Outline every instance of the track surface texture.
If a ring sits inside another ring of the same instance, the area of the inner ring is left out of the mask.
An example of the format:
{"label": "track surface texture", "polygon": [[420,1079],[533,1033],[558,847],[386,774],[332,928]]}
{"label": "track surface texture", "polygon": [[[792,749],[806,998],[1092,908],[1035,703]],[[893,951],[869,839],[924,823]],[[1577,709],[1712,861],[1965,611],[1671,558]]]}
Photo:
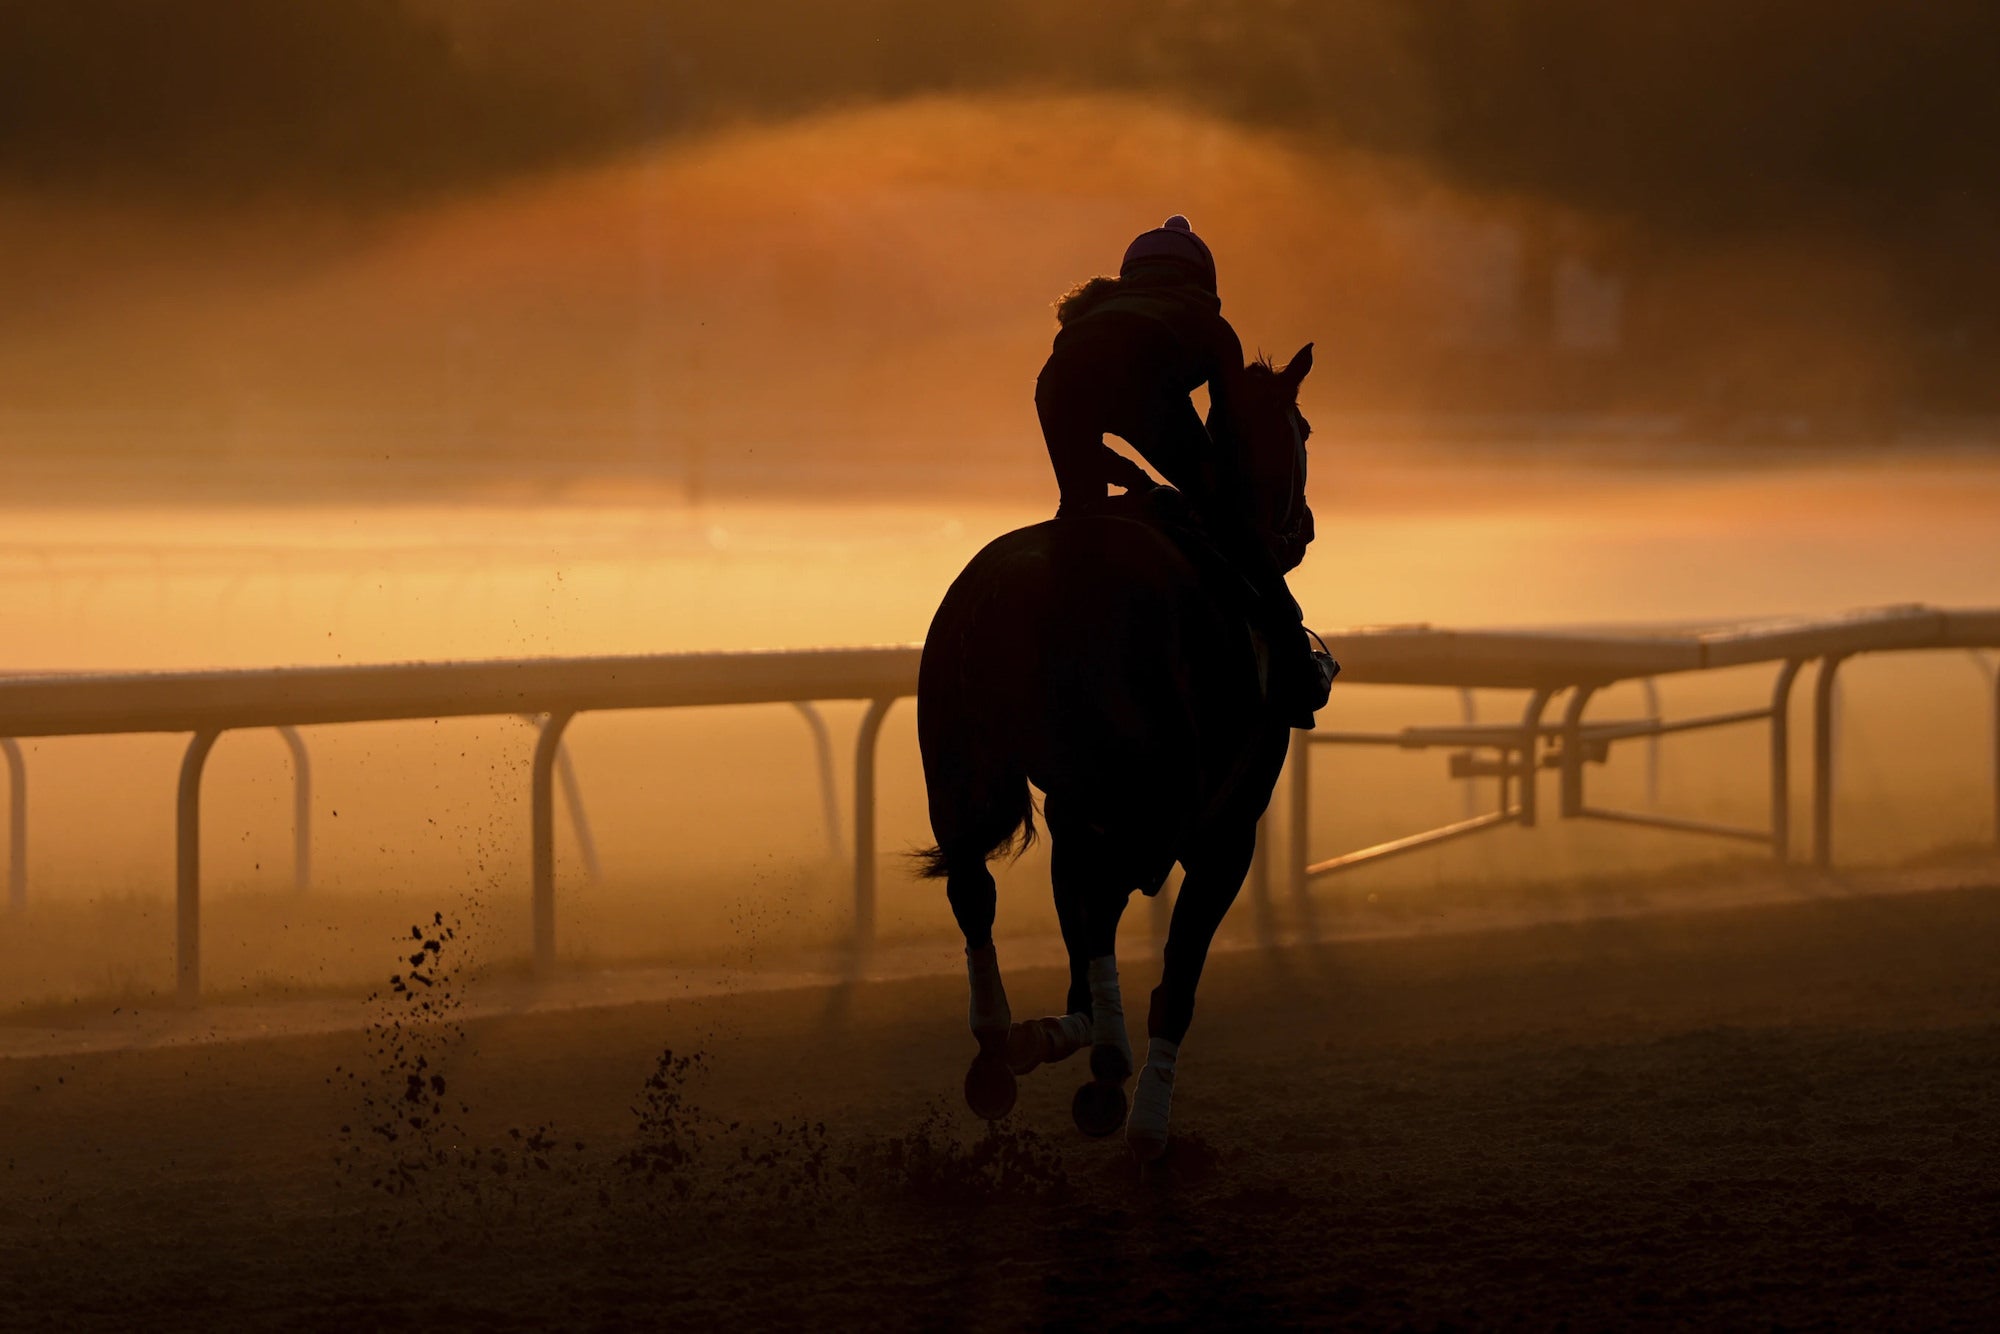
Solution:
{"label": "track surface texture", "polygon": [[[1138,1324],[1244,1328],[1926,1328],[1983,1326],[2000,1304],[2000,891],[1970,888],[1216,956],[1181,1060],[1174,1145],[1164,1166],[1142,1181],[1118,1142],[1085,1142],[1068,1123],[1080,1061],[1035,1072],[1011,1117],[990,1133],[956,1102],[970,1047],[962,979],[942,978],[502,1017],[458,1018],[451,938],[370,1003],[360,1031],[0,1061],[0,1328],[602,1328],[630,1326],[1103,1329]],[[1007,978],[1017,1016],[1059,1001],[1062,981],[1045,969]],[[1126,959],[1127,1009],[1142,1017],[1157,964]]]}

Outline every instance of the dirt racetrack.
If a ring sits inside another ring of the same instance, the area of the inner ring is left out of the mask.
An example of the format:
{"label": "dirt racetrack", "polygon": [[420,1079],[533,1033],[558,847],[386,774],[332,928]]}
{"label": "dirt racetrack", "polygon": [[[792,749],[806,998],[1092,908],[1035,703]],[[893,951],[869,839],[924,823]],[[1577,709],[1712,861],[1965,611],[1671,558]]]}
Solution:
{"label": "dirt racetrack", "polygon": [[[371,1001],[364,1031],[0,1061],[0,1328],[1046,1327],[1677,1328],[1986,1328],[2000,1294],[2000,891],[1965,888],[1217,956],[1184,1054],[1169,1167],[1142,1183],[1115,1142],[1084,1142],[1068,1125],[1074,1065],[1031,1075],[1013,1118],[989,1136],[956,1104],[968,1043],[956,977],[482,1019],[456,1013],[449,938],[419,967],[433,982]],[[1060,996],[1054,974],[1018,970],[1008,980],[1018,1015]],[[1128,1007],[1142,1013],[1155,964],[1127,960]]]}

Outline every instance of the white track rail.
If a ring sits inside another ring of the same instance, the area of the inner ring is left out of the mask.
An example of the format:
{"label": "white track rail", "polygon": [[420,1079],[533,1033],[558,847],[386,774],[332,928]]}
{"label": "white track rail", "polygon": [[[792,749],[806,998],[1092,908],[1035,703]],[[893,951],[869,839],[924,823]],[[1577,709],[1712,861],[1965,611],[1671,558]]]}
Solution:
{"label": "white track rail", "polygon": [[[1518,723],[1406,729],[1398,733],[1296,733],[1290,772],[1290,880],[1300,892],[1311,877],[1497,826],[1536,823],[1539,770],[1559,771],[1563,817],[1603,819],[1754,840],[1789,858],[1788,709],[1790,687],[1804,663],[1819,661],[1814,701],[1813,861],[1831,862],[1832,703],[1835,674],[1846,658],[1872,651],[2000,648],[2000,609],[1949,610],[1907,605],[1821,619],[1768,620],[1748,624],[1470,631],[1415,626],[1356,629],[1324,636],[1344,665],[1343,683],[1526,690],[1530,700]],[[344,723],[525,714],[541,725],[530,765],[534,958],[538,969],[554,967],[554,803],[565,727],[579,712],[785,702],[800,707],[813,729],[830,841],[835,841],[830,742],[812,701],[855,700],[868,703],[857,737],[852,851],[856,942],[873,935],[877,867],[875,801],[876,749],[883,717],[896,700],[915,694],[920,644],[854,648],[133,674],[45,674],[0,678],[0,748],[9,769],[9,903],[25,904],[26,772],[16,738],[187,732],[177,807],[177,988],[190,1004],[200,997],[200,791],[206,757],[224,731],[274,727],[286,736],[299,786],[295,803],[296,880],[305,886],[309,843],[306,752],[294,728]],[[1492,812],[1314,864],[1307,860],[1310,749],[1331,743],[1450,748],[1458,777],[1497,777],[1501,799]],[[1770,830],[1740,830],[1652,814],[1595,809],[1584,800],[1584,769],[1619,741],[1761,720],[1772,735],[1772,822]],[[1615,682],[1762,663],[1779,667],[1769,707],[1671,723],[1657,718],[1586,721],[1591,695]],[[2000,680],[1994,682],[1995,839],[2000,839]],[[1542,721],[1551,700],[1567,691],[1570,699],[1559,724]],[[1269,840],[1265,840],[1256,887],[1269,901]],[[573,783],[565,775],[573,817],[587,846]]]}

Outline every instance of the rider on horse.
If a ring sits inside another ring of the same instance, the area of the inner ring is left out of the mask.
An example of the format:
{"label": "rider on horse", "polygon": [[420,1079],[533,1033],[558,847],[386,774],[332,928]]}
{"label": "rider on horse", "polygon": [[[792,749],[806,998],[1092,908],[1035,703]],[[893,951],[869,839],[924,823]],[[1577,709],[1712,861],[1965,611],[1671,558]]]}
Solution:
{"label": "rider on horse", "polygon": [[1244,367],[1242,344],[1220,310],[1213,256],[1182,215],[1136,237],[1124,254],[1118,277],[1093,277],[1058,302],[1059,331],[1037,384],[1036,405],[1061,494],[1059,517],[1075,517],[1102,506],[1107,484],[1144,493],[1155,485],[1146,472],[1103,442],[1107,432],[1122,438],[1189,500],[1208,538],[1254,590],[1250,613],[1267,642],[1270,655],[1270,699],[1295,727],[1311,729],[1313,712],[1327,701],[1331,679],[1311,654],[1299,608],[1285,583],[1284,572],[1296,565],[1312,532],[1309,509],[1294,519],[1284,537],[1267,536],[1247,507],[1242,460],[1229,442],[1213,438],[1189,396],[1205,383],[1214,402],[1224,402]]}

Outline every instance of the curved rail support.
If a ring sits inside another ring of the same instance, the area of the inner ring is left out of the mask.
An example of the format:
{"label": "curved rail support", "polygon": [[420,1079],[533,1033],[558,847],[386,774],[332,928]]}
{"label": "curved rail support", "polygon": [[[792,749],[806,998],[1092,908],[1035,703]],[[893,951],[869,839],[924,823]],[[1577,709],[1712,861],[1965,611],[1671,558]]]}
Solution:
{"label": "curved rail support", "polygon": [[1832,815],[1834,768],[1834,709],[1839,667],[1848,655],[1834,652],[1823,657],[1815,682],[1814,703],[1814,750],[1813,865],[1822,869],[1830,868],[1832,860]]}
{"label": "curved rail support", "polygon": [[[585,866],[586,877],[593,882],[601,879],[601,866],[570,753],[565,741],[557,747],[555,762],[555,773],[562,786],[564,800],[571,818],[572,830]],[[517,714],[521,721],[540,730],[545,726],[545,714]]]}
{"label": "curved rail support", "polygon": [[556,775],[561,784],[565,803],[570,814],[573,831],[584,864],[586,877],[593,883],[601,880],[601,864],[583,801],[571,754],[566,744],[558,747],[556,753]]}
{"label": "curved rail support", "polygon": [[843,851],[832,746],[829,731],[822,715],[814,703],[807,701],[794,701],[792,706],[805,720],[812,733],[821,792],[824,829],[830,856],[837,859]]}
{"label": "curved rail support", "polygon": [[1790,696],[1796,679],[1806,660],[1795,657],[1786,661],[1775,679],[1770,708],[1770,728],[1771,840],[1775,859],[1781,866],[1789,862],[1791,812],[1789,779],[1790,769],[1790,741],[1789,712]]}
{"label": "curved rail support", "polygon": [[24,757],[14,738],[0,738],[0,755],[4,755],[9,776],[9,821],[8,904],[11,911],[20,912],[26,908],[27,885],[26,862],[27,815],[26,776]]}
{"label": "curved rail support", "polygon": [[1533,692],[1523,714],[1521,758],[1518,795],[1518,821],[1524,828],[1536,825],[1537,811],[1538,765],[1541,718],[1552,697],[1560,688],[1540,687]]}
{"label": "curved rail support", "polygon": [[1566,818],[1576,817],[1583,812],[1584,770],[1585,759],[1581,739],[1581,728],[1584,712],[1597,687],[1593,685],[1580,685],[1575,687],[1565,712],[1563,725],[1560,776],[1560,814]]}
{"label": "curved rail support", "polygon": [[870,702],[857,735],[855,770],[856,779],[854,849],[854,876],[855,910],[854,939],[857,948],[872,943],[875,927],[876,887],[876,773],[879,734],[887,712],[895,702],[894,698],[879,698]]}
{"label": "curved rail support", "polygon": [[205,763],[221,731],[205,730],[194,733],[184,754],[177,795],[176,880],[176,957],[177,997],[183,1005],[197,1004],[200,996],[200,789]]}
{"label": "curved rail support", "polygon": [[309,756],[304,741],[295,727],[283,724],[276,729],[289,750],[294,778],[294,891],[302,894],[309,888],[311,873],[311,770]]}
{"label": "curved rail support", "polygon": [[544,977],[553,971],[555,963],[554,862],[553,808],[555,759],[565,730],[575,713],[565,710],[550,713],[542,724],[532,760],[531,791],[532,921],[534,967]]}

